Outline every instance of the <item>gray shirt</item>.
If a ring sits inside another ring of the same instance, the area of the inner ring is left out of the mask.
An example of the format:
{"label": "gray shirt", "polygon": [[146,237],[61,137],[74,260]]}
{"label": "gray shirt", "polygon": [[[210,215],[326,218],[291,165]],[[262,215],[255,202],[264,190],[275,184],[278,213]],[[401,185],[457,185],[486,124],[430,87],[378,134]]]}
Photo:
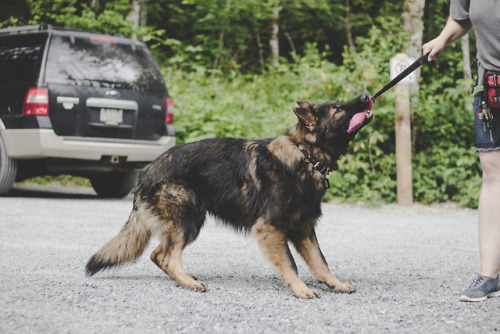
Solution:
{"label": "gray shirt", "polygon": [[500,72],[500,0],[451,0],[450,11],[450,16],[454,19],[458,21],[470,19],[476,34],[477,56],[479,67],[478,75],[482,80],[484,73],[484,69],[487,69]]}

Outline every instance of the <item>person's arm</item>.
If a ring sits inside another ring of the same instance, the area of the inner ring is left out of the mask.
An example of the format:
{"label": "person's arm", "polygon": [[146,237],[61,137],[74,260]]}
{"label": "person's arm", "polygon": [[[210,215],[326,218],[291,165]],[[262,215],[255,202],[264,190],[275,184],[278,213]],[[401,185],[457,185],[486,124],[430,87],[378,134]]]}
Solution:
{"label": "person's arm", "polygon": [[459,21],[456,20],[451,17],[449,17],[447,22],[445,26],[439,36],[432,40],[422,46],[423,54],[430,52],[429,59],[435,59],[438,57],[438,53],[443,50],[445,46],[459,39],[467,34],[472,28],[472,24],[470,19]]}

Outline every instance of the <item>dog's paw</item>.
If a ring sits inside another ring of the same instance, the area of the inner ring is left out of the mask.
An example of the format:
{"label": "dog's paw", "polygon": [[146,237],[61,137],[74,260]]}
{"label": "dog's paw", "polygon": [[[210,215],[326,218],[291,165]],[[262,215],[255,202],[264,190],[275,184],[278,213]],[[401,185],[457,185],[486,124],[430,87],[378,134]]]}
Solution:
{"label": "dog's paw", "polygon": [[301,288],[293,290],[294,295],[298,298],[305,299],[321,298],[318,292],[316,290],[308,288],[309,287],[301,287]]}
{"label": "dog's paw", "polygon": [[350,293],[348,294],[354,293],[356,292],[356,288],[350,284],[346,283],[339,283],[334,286],[330,287],[330,289],[332,292],[341,293]]}
{"label": "dog's paw", "polygon": [[190,290],[198,292],[205,292],[209,289],[206,283],[192,279],[191,276],[186,275],[188,279],[180,280],[176,280],[177,284],[181,287],[187,290]]}
{"label": "dog's paw", "polygon": [[192,285],[192,287],[187,289],[192,290],[199,292],[206,292],[208,289],[208,287],[206,283],[198,281],[195,281]]}

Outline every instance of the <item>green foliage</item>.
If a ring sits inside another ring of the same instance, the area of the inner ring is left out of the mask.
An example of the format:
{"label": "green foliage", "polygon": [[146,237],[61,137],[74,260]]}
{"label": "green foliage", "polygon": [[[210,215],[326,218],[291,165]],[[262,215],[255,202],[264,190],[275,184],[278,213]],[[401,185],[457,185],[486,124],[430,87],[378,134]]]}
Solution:
{"label": "green foliage", "polygon": [[19,8],[30,8],[29,12],[19,12],[21,16],[12,16],[2,23],[12,25],[49,24],[91,31],[114,34],[122,34],[126,36],[130,36],[134,33],[141,35],[148,33],[146,28],[134,29],[132,23],[126,20],[127,15],[130,13],[132,8],[129,0],[88,0],[84,1],[64,0],[21,0],[15,5]]}
{"label": "green foliage", "polygon": [[212,71],[221,71],[226,73],[235,70],[244,73],[265,71],[269,61],[270,22],[273,16],[273,7],[278,4],[279,12],[279,41],[281,62],[292,61],[291,53],[295,52],[302,55],[305,51],[309,42],[315,42],[319,50],[323,51],[329,48],[338,51],[327,55],[327,59],[337,64],[342,63],[342,51],[347,42],[349,33],[353,36],[364,35],[374,24],[378,25],[393,16],[399,20],[404,1],[382,3],[374,1],[346,0],[264,0],[156,0],[149,2],[148,23],[156,27],[156,31],[161,33],[150,40],[150,44],[165,61],[165,65],[179,66],[185,70],[190,70],[194,67],[202,67]]}
{"label": "green foliage", "polygon": [[21,182],[20,184],[25,184],[34,183],[38,184],[43,185],[54,183],[58,183],[64,186],[70,185],[75,186],[80,186],[91,187],[90,181],[86,178],[67,175],[66,174],[62,174],[57,176],[43,176],[31,178],[27,180]]}
{"label": "green foliage", "polygon": [[[234,72],[228,76],[209,76],[203,68],[188,73],[170,68],[165,68],[167,83],[180,111],[176,119],[176,129],[180,143],[211,137],[227,136],[253,138],[264,138],[279,135],[295,124],[296,120],[292,110],[296,100],[303,99],[318,103],[333,99],[348,100],[365,91],[374,93],[389,81],[389,59],[404,47],[400,32],[382,27],[372,26],[368,37],[357,37],[356,44],[360,46],[356,54],[343,53],[344,65],[339,66],[327,61],[330,50],[319,52],[316,44],[310,43],[305,46],[303,55],[292,54],[294,61],[269,70],[264,75],[250,74],[244,75]],[[460,56],[446,64],[434,63],[423,68],[423,82],[418,101],[413,107],[413,123],[415,138],[415,151],[413,162],[414,200],[426,204],[453,200],[463,206],[476,207],[481,179],[477,153],[473,152],[473,130],[470,112],[465,111],[465,104],[472,101],[465,95],[458,67]],[[363,129],[351,145],[348,155],[342,158],[339,170],[330,175],[331,185],[324,200],[339,200],[368,204],[396,202],[396,171],[394,133],[395,122],[394,91],[390,90],[376,101],[373,109],[375,117],[371,124]],[[439,66],[446,66],[450,71],[449,76],[434,75]],[[387,27],[396,23],[385,20]]]}
{"label": "green foliage", "polygon": [[414,163],[413,179],[414,181],[414,196],[417,201],[424,204],[437,203],[447,201],[453,201],[457,202],[461,205],[469,207],[476,207],[478,202],[481,182],[481,175],[477,155],[472,149],[466,149],[460,146],[446,147],[439,147],[435,146],[426,152],[420,152],[413,157]]}

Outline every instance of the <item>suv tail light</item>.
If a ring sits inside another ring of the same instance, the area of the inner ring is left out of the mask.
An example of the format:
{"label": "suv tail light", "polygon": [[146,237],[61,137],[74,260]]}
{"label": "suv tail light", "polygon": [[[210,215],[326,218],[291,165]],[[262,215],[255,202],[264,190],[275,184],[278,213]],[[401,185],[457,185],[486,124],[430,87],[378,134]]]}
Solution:
{"label": "suv tail light", "polygon": [[174,121],[174,113],[175,109],[173,100],[171,98],[167,98],[166,101],[166,109],[165,120],[165,124],[172,124]]}
{"label": "suv tail light", "polygon": [[49,103],[48,88],[40,87],[35,87],[29,89],[25,99],[25,102],[23,112],[24,115],[49,115]]}

